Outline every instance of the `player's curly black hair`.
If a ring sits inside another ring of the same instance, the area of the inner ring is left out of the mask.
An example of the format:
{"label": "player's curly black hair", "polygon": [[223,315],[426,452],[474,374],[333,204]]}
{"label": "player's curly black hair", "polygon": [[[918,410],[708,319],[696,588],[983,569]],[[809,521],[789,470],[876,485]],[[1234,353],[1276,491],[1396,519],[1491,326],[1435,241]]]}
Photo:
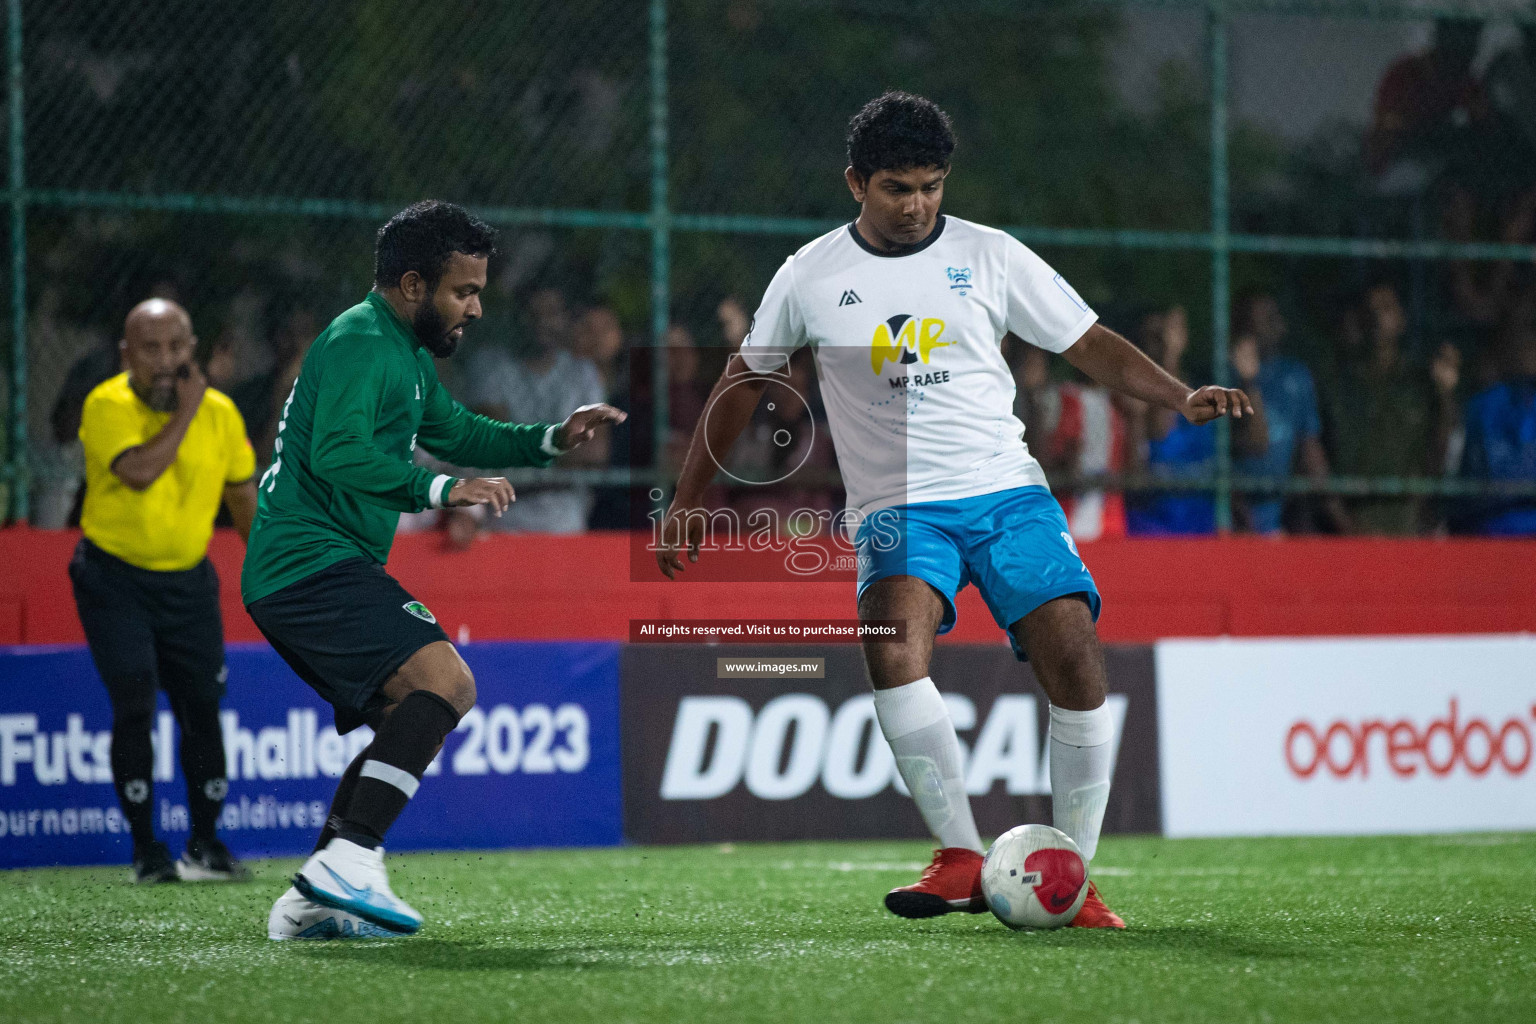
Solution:
{"label": "player's curly black hair", "polygon": [[948,167],[956,142],[950,118],[931,100],[902,91],[889,91],[867,103],[849,122],[847,137],[848,163],[860,177],[866,180],[879,170],[903,170],[915,167]]}
{"label": "player's curly black hair", "polygon": [[414,270],[422,276],[430,290],[435,291],[447,262],[453,253],[489,258],[495,252],[496,230],[455,204],[436,200],[427,200],[411,205],[394,216],[377,232],[375,262],[375,284],[381,287],[396,287],[406,272]]}

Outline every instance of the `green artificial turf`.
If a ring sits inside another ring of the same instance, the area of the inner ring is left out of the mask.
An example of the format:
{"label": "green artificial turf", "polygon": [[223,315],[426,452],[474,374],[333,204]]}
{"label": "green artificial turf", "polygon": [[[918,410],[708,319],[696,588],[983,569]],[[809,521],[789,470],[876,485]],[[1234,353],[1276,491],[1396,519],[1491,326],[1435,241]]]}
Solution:
{"label": "green artificial turf", "polygon": [[917,843],[836,843],[390,856],[394,888],[427,916],[423,933],[409,939],[274,944],[265,938],[266,913],[296,862],[259,863],[253,884],[136,888],[125,883],[126,869],[54,870],[0,874],[0,1020],[19,1021],[460,1021],[944,1021],[1479,1021],[1536,1021],[1536,835],[1459,837],[1187,841],[1106,839],[1093,869],[1107,899],[1130,922],[1130,931],[1010,932],[987,914],[904,922],[885,913],[880,898],[890,886],[912,882],[929,849]]}

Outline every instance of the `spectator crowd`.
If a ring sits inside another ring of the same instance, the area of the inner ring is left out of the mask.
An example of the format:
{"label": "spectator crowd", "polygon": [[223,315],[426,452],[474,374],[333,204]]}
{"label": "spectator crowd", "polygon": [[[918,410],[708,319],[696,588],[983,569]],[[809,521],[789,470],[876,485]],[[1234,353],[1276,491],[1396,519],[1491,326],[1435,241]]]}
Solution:
{"label": "spectator crowd", "polygon": [[[1239,293],[1232,304],[1230,379],[1252,397],[1256,415],[1231,422],[1234,527],[1243,532],[1413,535],[1427,533],[1536,534],[1536,501],[1518,496],[1439,499],[1408,495],[1287,494],[1286,481],[1300,479],[1458,476],[1473,481],[1536,482],[1536,291],[1500,312],[1500,331],[1468,382],[1461,347],[1445,340],[1423,361],[1412,354],[1407,316],[1397,285],[1382,279],[1360,289],[1338,316],[1331,360],[1316,369],[1298,357],[1282,302],[1265,289]],[[1010,335],[1003,347],[1017,386],[1015,407],[1032,452],[1045,467],[1079,539],[1144,535],[1198,535],[1215,533],[1216,431],[1111,392]],[[578,406],[606,400],[635,412],[635,423],[561,458],[556,466],[586,470],[650,465],[651,348],[627,335],[615,310],[600,304],[573,306],[561,289],[540,286],[520,296],[509,337],[482,335],[456,360],[441,364],[445,383],[472,410],[510,421],[556,421]],[[746,512],[771,507],[785,523],[796,508],[833,512],[843,500],[810,352],[792,362],[785,386],[802,400],[764,401],[712,499]],[[270,459],[280,411],[320,322],[316,311],[293,307],[276,316],[266,344],[241,330],[221,332],[207,349],[207,376],[239,406],[260,463]],[[643,517],[626,488],[547,480],[521,484],[516,504],[501,518],[483,519],[477,509],[433,511],[402,517],[402,530],[442,529],[450,546],[466,547],[483,531],[563,533],[634,527]],[[667,331],[668,419],[660,465],[675,471],[723,362],[744,338],[751,317],[740,299],[720,301],[706,348],[681,324]],[[119,369],[115,343],[89,344],[64,376],[50,409],[55,471],[39,490],[36,524],[55,528],[78,520],[78,480],[68,473],[81,404],[92,387]],[[1168,372],[1195,384],[1210,374],[1189,356],[1191,328],[1185,308],[1174,306],[1127,317],[1121,329]],[[420,452],[423,463],[456,475],[501,468],[447,466]],[[1126,493],[1115,488],[1122,477],[1140,482]]]}
{"label": "spectator crowd", "polygon": [[[1463,259],[1401,268],[1360,260],[1349,267],[1359,277],[1326,295],[1310,295],[1283,278],[1237,292],[1231,304],[1227,380],[1251,396],[1256,415],[1231,422],[1234,528],[1256,534],[1536,534],[1536,500],[1523,496],[1437,497],[1346,487],[1302,493],[1296,481],[1441,478],[1536,486],[1536,262]],[[1438,20],[1429,47],[1393,62],[1377,87],[1373,116],[1361,146],[1361,173],[1371,189],[1374,234],[1391,233],[1393,218],[1427,225],[1423,239],[1536,244],[1536,26],[1526,25],[1512,48],[1478,64],[1485,26],[1472,18]],[[653,430],[655,349],[628,333],[616,309],[548,285],[530,285],[511,299],[512,314],[476,327],[459,358],[441,366],[446,385],[470,409],[512,421],[557,420],[578,406],[606,400],[633,413],[627,425],[558,460],[558,468],[587,470],[679,465],[712,383],[749,330],[753,296],[725,297],[708,316],[675,324],[666,332],[666,425]],[[1011,336],[1003,345],[1017,388],[1015,408],[1079,538],[1214,533],[1217,432],[1109,392]],[[78,521],[80,407],[89,389],[119,370],[116,339],[66,326],[58,295],[45,285],[33,309],[34,344],[68,357],[34,376],[33,450],[35,523],[53,528]],[[713,498],[732,507],[831,510],[842,505],[837,466],[808,353],[799,354],[788,385],[805,400],[763,403]],[[237,403],[260,461],[270,459],[280,411],[312,340],[335,310],[276,302],[250,291],[237,295],[203,351],[209,380]],[[402,530],[442,529],[450,545],[464,547],[483,531],[573,532],[644,524],[637,489],[563,481],[556,475],[521,484],[512,510],[487,522],[464,510],[404,516]],[[1166,370],[1193,384],[1212,382],[1210,362],[1192,342],[1191,316],[1182,305],[1105,316]],[[161,284],[150,293],[177,300],[175,285]],[[492,473],[501,467],[439,467]]]}

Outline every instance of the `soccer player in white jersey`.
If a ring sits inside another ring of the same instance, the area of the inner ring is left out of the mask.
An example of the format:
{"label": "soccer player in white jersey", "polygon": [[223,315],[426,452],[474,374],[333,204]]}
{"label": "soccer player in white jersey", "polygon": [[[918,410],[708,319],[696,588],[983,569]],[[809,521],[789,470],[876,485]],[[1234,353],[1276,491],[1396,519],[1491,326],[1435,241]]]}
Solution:
{"label": "soccer player in white jersey", "polygon": [[[1054,823],[1092,860],[1110,788],[1113,752],[1105,667],[1095,628],[1101,599],[1012,410],[1015,388],[999,347],[1007,332],[1065,359],[1108,387],[1203,423],[1253,411],[1243,392],[1217,387],[1190,389],[1104,325],[1063,278],[1024,245],[1003,232],[938,213],[955,142],[948,116],[927,99],[892,91],[868,103],[849,123],[846,181],[861,210],[856,220],[805,245],[780,267],[763,297],[749,335],[728,365],[692,438],[656,557],[669,579],[697,557],[707,518],[699,513],[703,493],[718,469],[709,452],[726,453],[749,421],[767,385],[802,344],[812,346],[851,514],[857,522],[858,612],[862,620],[905,620],[905,642],[864,644],[878,720],[901,775],[941,848],[918,882],[889,892],[885,906],[904,918],[986,910],[979,883],[983,848],[965,791],[956,731],[929,669],[934,637],[956,623],[955,594],[974,582],[1020,659],[1028,657],[1049,700],[1049,754]],[[1124,928],[1093,887],[1073,926]]]}

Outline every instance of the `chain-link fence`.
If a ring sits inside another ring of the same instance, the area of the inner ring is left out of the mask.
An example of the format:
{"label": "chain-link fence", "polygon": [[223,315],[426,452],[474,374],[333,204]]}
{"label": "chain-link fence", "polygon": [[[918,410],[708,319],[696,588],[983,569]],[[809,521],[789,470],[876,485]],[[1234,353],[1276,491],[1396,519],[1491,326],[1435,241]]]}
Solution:
{"label": "chain-link fence", "polygon": [[[1368,440],[1393,426],[1353,414],[1341,362],[1380,319],[1385,286],[1403,307],[1403,352],[1428,392],[1403,388],[1414,417],[1501,380],[1503,349],[1521,344],[1525,268],[1536,254],[1536,172],[1525,171],[1522,115],[1536,127],[1536,96],[1492,96],[1521,46],[1522,4],[1253,2],[1044,4],[1011,0],[893,3],[876,0],[571,0],[549,3],[256,0],[239,5],[193,0],[104,5],[76,0],[7,0],[9,165],[0,228],[10,244],[11,285],[0,297],[9,363],[4,477],[13,516],[52,526],[68,521],[80,470],[73,429],[82,387],[117,367],[114,347],[126,309],[149,294],[178,298],[191,311],[212,376],[239,401],[258,447],[304,342],[369,287],[373,230],[398,207],[427,195],[460,201],[507,231],[478,343],[538,333],[529,316],[556,292],[571,333],[592,310],[609,311],[647,366],[646,422],[611,468],[552,472],[599,482],[660,483],[680,331],[699,348],[729,350],[773,270],[800,244],[852,215],[841,175],[846,118],[870,97],[891,86],[933,96],[953,115],[961,142],[945,208],[1011,230],[1053,262],[1117,330],[1155,345],[1174,308],[1190,324],[1182,371],[1195,380],[1233,382],[1250,325],[1233,311],[1267,295],[1290,324],[1285,346],[1316,380],[1318,429],[1331,465],[1246,461],[1221,423],[1211,455],[1176,485],[1209,496],[1218,527],[1243,526],[1251,505],[1290,493],[1287,515],[1327,526],[1328,494],[1414,506],[1415,529],[1436,519],[1425,502],[1478,492],[1536,496],[1533,480],[1451,478],[1456,451],[1397,451],[1395,462]],[[1389,79],[1436,49],[1436,17],[1482,16],[1475,71],[1490,87],[1465,105],[1499,129],[1396,143],[1381,123]],[[1172,487],[1157,471],[1108,471],[1126,489]],[[1087,482],[1075,467],[1052,469],[1064,486]],[[1459,359],[1459,377],[1437,398],[1449,361]]]}

